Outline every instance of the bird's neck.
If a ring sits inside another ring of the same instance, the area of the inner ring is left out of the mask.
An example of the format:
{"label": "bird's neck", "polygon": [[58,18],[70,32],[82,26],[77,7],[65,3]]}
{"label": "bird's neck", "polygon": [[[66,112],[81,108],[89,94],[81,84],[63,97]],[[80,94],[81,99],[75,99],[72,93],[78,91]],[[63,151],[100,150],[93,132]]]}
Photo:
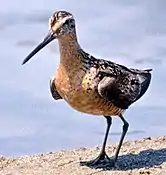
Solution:
{"label": "bird's neck", "polygon": [[60,63],[65,65],[67,65],[65,64],[70,65],[75,62],[79,61],[79,49],[81,49],[79,44],[77,40],[76,32],[74,31],[70,33],[69,33],[58,38],[60,54]]}

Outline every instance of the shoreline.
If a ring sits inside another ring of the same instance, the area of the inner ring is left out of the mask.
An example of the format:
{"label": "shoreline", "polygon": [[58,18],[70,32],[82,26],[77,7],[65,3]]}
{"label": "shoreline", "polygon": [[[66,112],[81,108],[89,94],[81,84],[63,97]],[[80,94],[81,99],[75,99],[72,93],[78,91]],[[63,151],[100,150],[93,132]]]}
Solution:
{"label": "shoreline", "polygon": [[[104,162],[97,167],[93,167],[81,166],[79,162],[82,161],[86,161],[90,160],[94,158],[98,155],[100,151],[100,147],[88,148],[80,148],[75,150],[67,151],[62,151],[54,152],[39,154],[29,156],[13,157],[15,158],[0,157],[0,174],[5,175],[41,175],[93,175],[91,174],[100,175],[105,175],[109,174],[114,175],[128,175],[147,174],[166,175],[166,135],[161,137],[153,138],[146,138],[138,140],[132,141],[125,141],[122,146],[117,163],[115,168],[110,167],[108,162]],[[106,150],[111,159],[114,154],[117,144],[107,146]]]}

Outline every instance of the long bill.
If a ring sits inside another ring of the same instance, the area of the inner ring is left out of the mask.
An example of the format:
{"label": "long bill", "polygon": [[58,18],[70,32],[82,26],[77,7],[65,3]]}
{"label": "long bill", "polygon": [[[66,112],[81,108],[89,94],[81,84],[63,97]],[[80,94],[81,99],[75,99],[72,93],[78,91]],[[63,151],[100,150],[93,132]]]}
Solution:
{"label": "long bill", "polygon": [[44,39],[31,53],[23,60],[22,65],[29,61],[31,58],[43,48],[53,40],[56,38],[54,34],[50,31],[46,37]]}

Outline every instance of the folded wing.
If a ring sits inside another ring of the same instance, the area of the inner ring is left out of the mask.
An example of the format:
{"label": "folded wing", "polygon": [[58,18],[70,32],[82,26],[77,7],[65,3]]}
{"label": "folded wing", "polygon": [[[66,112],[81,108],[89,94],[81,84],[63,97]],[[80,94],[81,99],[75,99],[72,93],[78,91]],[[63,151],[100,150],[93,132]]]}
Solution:
{"label": "folded wing", "polygon": [[[148,88],[150,83],[151,78],[151,74],[150,71],[152,70],[141,70],[131,69],[127,69],[118,65],[118,66],[113,69],[109,69],[101,70],[100,73],[102,78],[98,85],[98,92],[101,96],[107,100],[108,100],[118,107],[123,109],[127,109],[131,104],[141,98]],[[120,70],[115,70],[118,69]]]}

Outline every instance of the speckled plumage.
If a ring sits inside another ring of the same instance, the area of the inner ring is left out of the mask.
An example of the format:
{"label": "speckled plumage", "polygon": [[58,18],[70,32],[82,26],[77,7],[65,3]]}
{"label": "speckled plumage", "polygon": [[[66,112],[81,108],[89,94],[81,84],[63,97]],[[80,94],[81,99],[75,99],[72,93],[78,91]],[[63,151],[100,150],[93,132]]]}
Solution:
{"label": "speckled plumage", "polygon": [[[92,56],[86,53],[79,47],[78,50],[74,50],[73,53],[68,53],[66,60],[62,57],[56,76],[57,78],[55,82],[58,91],[61,95],[61,97],[67,101],[71,106],[79,111],[86,113],[97,115],[118,115],[126,109],[141,96],[145,93],[141,93],[146,90],[150,81],[151,77],[149,70],[139,70],[129,69],[121,65],[106,60],[96,59]],[[74,57],[71,56],[76,52]],[[64,51],[61,51],[62,56]],[[65,54],[66,52],[65,48],[64,50]]]}
{"label": "speckled plumage", "polygon": [[151,80],[151,69],[143,70],[128,68],[122,65],[109,61],[101,59],[97,59],[92,56],[84,51],[80,46],[77,39],[75,24],[75,20],[71,13],[64,11],[58,11],[53,14],[49,21],[49,33],[42,43],[37,46],[26,58],[23,63],[25,63],[35,54],[50,42],[56,38],[58,39],[60,55],[60,62],[54,78],[51,79],[50,84],[50,88],[52,95],[55,100],[64,99],[70,106],[79,111],[85,113],[96,115],[102,115],[106,118],[107,122],[107,128],[103,144],[100,155],[94,160],[86,163],[91,165],[95,165],[105,158],[110,159],[105,152],[105,147],[108,135],[109,130],[112,122],[111,116],[119,116],[124,124],[123,126],[123,130],[118,147],[115,154],[114,163],[116,162],[121,146],[129,125],[122,115],[123,113],[129,106],[140,98],[141,98],[148,88]]}

